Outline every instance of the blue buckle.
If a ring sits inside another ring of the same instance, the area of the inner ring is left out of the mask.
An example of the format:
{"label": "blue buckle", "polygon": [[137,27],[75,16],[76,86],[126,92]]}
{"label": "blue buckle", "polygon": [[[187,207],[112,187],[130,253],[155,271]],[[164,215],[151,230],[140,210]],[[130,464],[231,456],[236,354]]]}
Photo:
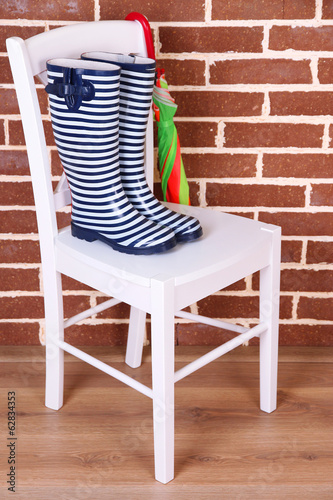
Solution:
{"label": "blue buckle", "polygon": [[80,73],[74,68],[63,68],[63,78],[55,78],[53,83],[46,86],[45,89],[48,94],[51,94],[64,99],[68,108],[73,111],[77,111],[80,107],[83,101],[91,101],[95,95],[95,90],[94,85],[90,82],[82,79],[81,69]]}

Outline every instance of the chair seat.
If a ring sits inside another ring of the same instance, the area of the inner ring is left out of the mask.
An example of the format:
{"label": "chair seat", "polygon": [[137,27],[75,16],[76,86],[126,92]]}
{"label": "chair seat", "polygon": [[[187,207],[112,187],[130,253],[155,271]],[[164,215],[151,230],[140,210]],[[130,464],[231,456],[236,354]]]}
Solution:
{"label": "chair seat", "polygon": [[154,277],[163,273],[174,277],[176,286],[182,285],[231,267],[247,258],[250,259],[254,254],[266,249],[270,241],[269,225],[241,217],[204,208],[191,207],[169,203],[164,204],[170,208],[181,213],[195,216],[200,220],[204,234],[199,240],[189,243],[179,244],[173,249],[164,253],[147,256],[127,255],[114,250],[110,247],[99,241],[91,243],[72,237],[69,226],[60,231],[56,241],[56,249],[62,256],[67,253],[77,260],[89,265],[96,269],[144,287],[150,287],[150,280]]}

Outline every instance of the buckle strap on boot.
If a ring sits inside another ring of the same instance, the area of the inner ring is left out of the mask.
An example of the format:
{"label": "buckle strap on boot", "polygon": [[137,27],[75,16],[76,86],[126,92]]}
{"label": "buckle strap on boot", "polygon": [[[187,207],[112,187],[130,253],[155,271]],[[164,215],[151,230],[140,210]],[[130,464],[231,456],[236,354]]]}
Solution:
{"label": "buckle strap on boot", "polygon": [[81,74],[73,68],[64,68],[63,78],[55,78],[52,84],[50,82],[45,88],[46,92],[64,99],[69,110],[76,111],[79,109],[83,101],[91,101],[95,95],[95,90],[94,85],[90,82],[82,79],[82,74]]}

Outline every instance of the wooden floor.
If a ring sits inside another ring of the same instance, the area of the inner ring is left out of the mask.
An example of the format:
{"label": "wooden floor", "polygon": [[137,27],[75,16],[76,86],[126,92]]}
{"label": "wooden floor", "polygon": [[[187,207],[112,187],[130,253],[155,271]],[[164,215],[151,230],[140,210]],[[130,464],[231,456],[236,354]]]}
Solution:
{"label": "wooden floor", "polygon": [[[155,482],[153,472],[152,401],[94,368],[66,355],[64,407],[57,412],[44,407],[44,368],[42,347],[3,347],[0,351],[0,498],[62,500],[211,499],[241,500],[246,499],[333,499],[333,348],[280,348],[278,409],[270,415],[259,411],[258,368],[258,352],[256,347],[241,347],[178,383],[176,389],[175,480],[166,485]],[[17,461],[16,494],[8,492],[6,485],[8,466],[7,391],[15,391],[17,408],[16,455]],[[86,351],[148,384],[151,380],[149,349],[145,353],[143,366],[135,371],[123,364],[123,348],[93,348]],[[181,347],[176,350],[177,369],[205,352],[207,348]]]}

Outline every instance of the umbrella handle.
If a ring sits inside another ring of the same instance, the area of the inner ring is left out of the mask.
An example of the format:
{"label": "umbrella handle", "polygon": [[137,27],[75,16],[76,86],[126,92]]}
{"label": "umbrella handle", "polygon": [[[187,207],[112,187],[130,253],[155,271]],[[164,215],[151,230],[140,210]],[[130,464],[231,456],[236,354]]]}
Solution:
{"label": "umbrella handle", "polygon": [[142,26],[144,33],[147,51],[147,56],[155,60],[155,53],[153,40],[151,31],[149,23],[147,18],[143,15],[137,12],[131,12],[126,16],[125,20],[134,21],[138,21]]}

